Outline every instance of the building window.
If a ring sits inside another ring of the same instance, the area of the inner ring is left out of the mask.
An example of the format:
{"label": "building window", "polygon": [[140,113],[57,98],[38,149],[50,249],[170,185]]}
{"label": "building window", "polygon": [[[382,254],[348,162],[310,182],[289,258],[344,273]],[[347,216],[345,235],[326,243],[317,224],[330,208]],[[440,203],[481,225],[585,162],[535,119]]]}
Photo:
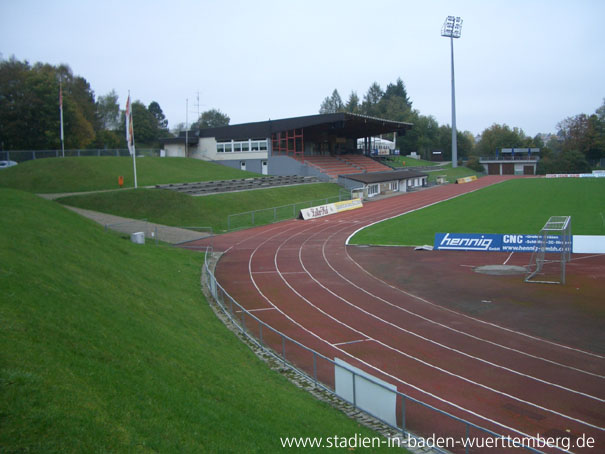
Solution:
{"label": "building window", "polygon": [[395,191],[395,192],[399,190],[399,181],[393,181],[389,183],[389,188],[391,191]]}
{"label": "building window", "polygon": [[378,195],[380,191],[380,185],[378,184],[370,184],[372,185],[368,185],[368,197],[372,197]]}
{"label": "building window", "polygon": [[217,153],[232,152],[239,152],[237,153],[246,152],[263,152],[267,151],[268,147],[268,142],[266,139],[262,140],[250,140],[237,141],[231,140],[233,141],[218,142],[216,146],[217,146]]}

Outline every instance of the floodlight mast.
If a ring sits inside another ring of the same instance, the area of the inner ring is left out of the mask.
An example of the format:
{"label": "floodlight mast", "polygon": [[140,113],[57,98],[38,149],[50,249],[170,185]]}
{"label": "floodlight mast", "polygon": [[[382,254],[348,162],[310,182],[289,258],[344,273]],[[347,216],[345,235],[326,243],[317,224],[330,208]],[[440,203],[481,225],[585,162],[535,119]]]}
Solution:
{"label": "floodlight mast", "polygon": [[455,100],[455,86],[454,65],[454,61],[453,38],[460,38],[461,34],[462,19],[460,17],[448,16],[442,27],[441,36],[450,38],[451,48],[451,78],[452,118],[452,167],[457,168],[457,138],[456,123]]}

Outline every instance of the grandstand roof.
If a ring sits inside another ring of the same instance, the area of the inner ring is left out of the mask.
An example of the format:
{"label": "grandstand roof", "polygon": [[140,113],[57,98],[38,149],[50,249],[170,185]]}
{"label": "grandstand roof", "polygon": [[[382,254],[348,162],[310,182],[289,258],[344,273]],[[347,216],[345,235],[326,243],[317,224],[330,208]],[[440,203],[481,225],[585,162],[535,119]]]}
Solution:
{"label": "grandstand roof", "polygon": [[[413,127],[411,123],[393,121],[389,120],[349,113],[341,112],[342,113],[322,114],[232,125],[221,127],[203,129],[189,133],[189,140],[191,144],[192,136],[203,137],[213,137],[219,141],[224,140],[256,138],[269,138],[273,133],[304,128],[306,138],[308,133],[315,132],[321,134],[329,133],[344,137],[355,139],[362,137],[369,137],[396,131],[401,134]],[[163,143],[174,143],[179,140],[184,141],[185,132],[181,132],[179,137],[174,139],[163,139]]]}

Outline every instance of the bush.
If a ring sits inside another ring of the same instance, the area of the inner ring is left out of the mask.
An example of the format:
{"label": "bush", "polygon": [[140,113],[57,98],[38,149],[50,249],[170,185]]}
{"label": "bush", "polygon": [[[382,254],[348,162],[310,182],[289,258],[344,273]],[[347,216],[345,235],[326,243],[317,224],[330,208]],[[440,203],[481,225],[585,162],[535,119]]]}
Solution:
{"label": "bush", "polygon": [[584,155],[580,152],[571,150],[573,151],[564,151],[554,156],[545,156],[538,162],[537,166],[536,173],[542,175],[550,173],[587,173],[591,172],[591,167]]}
{"label": "bush", "polygon": [[480,163],[479,158],[475,156],[471,156],[468,160],[466,166],[468,168],[477,172],[485,172],[485,170],[484,166]]}

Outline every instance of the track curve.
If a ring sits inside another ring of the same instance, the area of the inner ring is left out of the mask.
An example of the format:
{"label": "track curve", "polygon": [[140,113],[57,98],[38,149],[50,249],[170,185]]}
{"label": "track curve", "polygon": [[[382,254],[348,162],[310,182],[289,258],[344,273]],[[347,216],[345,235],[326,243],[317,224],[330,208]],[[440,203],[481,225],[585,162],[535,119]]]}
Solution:
{"label": "track curve", "polygon": [[[238,302],[268,324],[328,357],[338,357],[398,387],[401,392],[503,435],[517,436],[594,437],[598,450],[568,449],[573,452],[604,452],[605,412],[605,358],[599,354],[545,339],[459,312],[386,281],[368,271],[351,257],[345,243],[351,234],[364,226],[503,181],[508,177],[485,177],[464,185],[450,185],[403,195],[367,204],[363,209],[309,221],[290,221],[186,244],[182,247],[199,248],[212,241],[215,250],[225,251],[216,269],[216,278]],[[428,416],[420,407],[408,411],[417,418],[413,429],[424,434],[461,435],[450,421]]]}

